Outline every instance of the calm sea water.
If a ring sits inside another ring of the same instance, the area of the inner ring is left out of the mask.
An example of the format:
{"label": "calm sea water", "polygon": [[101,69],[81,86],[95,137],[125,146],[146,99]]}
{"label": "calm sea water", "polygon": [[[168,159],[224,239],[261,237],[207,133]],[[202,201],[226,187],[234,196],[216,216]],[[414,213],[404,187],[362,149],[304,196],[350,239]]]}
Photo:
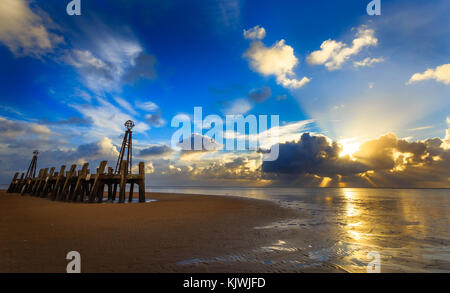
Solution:
{"label": "calm sea water", "polygon": [[[295,265],[299,267],[314,266],[330,263],[351,272],[365,272],[367,265],[374,258],[367,256],[371,251],[380,254],[380,266],[382,272],[450,272],[450,236],[449,227],[450,205],[450,190],[442,189],[358,189],[344,188],[338,189],[284,188],[196,188],[151,187],[147,191],[236,196],[254,198],[273,201],[285,207],[298,210],[305,216],[271,224],[266,227],[255,227],[259,229],[278,229],[282,231],[291,231],[285,239],[273,239],[274,245],[263,248],[267,262],[272,264],[278,262],[288,266]],[[272,255],[266,252],[274,251]]]}

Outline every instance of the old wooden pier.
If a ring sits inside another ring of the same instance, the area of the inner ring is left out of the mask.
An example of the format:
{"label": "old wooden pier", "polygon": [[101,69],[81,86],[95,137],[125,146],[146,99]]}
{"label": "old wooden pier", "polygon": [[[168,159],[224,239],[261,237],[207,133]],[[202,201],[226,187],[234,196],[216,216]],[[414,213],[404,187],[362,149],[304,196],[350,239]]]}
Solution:
{"label": "old wooden pier", "polygon": [[[143,161],[139,163],[139,174],[132,174],[132,166],[131,162],[132,156],[131,148],[132,144],[132,134],[131,129],[135,126],[133,122],[129,120],[124,124],[127,128],[115,170],[111,167],[107,168],[107,161],[102,161],[96,171],[96,174],[91,174],[89,167],[89,163],[84,163],[79,171],[74,163],[67,172],[66,166],[62,165],[58,172],[55,172],[55,167],[40,169],[36,177],[36,170],[38,151],[34,151],[32,160],[26,174],[22,173],[20,177],[18,171],[14,176],[8,189],[8,193],[19,193],[23,195],[27,194],[37,197],[48,198],[52,200],[78,202],[100,203],[106,200],[111,201],[115,201],[118,190],[118,201],[123,204],[126,200],[126,186],[129,185],[128,198],[128,202],[132,202],[134,193],[134,185],[138,185],[139,197],[139,202],[145,202],[145,166]],[[105,187],[107,187],[107,197],[104,198]],[[127,160],[123,160],[124,155],[127,150]]]}

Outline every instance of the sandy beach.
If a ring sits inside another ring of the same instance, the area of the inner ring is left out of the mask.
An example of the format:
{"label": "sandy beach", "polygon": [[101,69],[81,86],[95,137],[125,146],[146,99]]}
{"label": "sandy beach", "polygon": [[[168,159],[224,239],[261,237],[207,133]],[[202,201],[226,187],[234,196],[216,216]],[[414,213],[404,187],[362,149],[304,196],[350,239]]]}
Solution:
{"label": "sandy beach", "polygon": [[[147,199],[153,199],[157,201],[141,204],[94,204],[55,202],[45,199],[6,193],[2,190],[0,197],[0,272],[65,272],[68,261],[64,258],[68,252],[74,250],[81,253],[82,272],[279,272],[276,266],[265,264],[263,259],[250,262],[241,262],[240,257],[248,258],[254,249],[271,244],[276,237],[271,230],[255,228],[293,215],[294,211],[280,207],[272,203],[259,200],[231,197],[151,193],[147,193]],[[336,271],[331,267],[314,268],[314,271]],[[217,259],[225,261],[204,262],[197,259]]]}

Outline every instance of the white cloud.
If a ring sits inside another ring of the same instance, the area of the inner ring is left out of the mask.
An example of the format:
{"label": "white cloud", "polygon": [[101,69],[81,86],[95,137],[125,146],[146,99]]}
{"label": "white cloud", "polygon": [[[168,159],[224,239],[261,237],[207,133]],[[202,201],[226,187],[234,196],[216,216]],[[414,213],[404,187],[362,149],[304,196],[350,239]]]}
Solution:
{"label": "white cloud", "polygon": [[248,30],[243,30],[244,37],[245,39],[256,40],[261,40],[265,38],[266,34],[266,32],[264,28],[258,25]]}
{"label": "white cloud", "polygon": [[129,102],[119,97],[115,97],[114,100],[123,108],[133,115],[137,115],[137,113],[134,109]]}
{"label": "white cloud", "polygon": [[42,13],[38,14],[31,10],[26,0],[2,0],[0,3],[0,42],[2,42],[8,47],[11,52],[17,56],[29,55],[39,57],[44,55],[53,51],[58,44],[63,42],[63,38],[49,31],[46,26],[51,25],[51,19]]}
{"label": "white cloud", "polygon": [[89,137],[101,138],[106,135],[113,138],[123,133],[125,129],[124,122],[128,120],[133,120],[136,125],[133,131],[143,133],[149,129],[147,124],[136,120],[130,113],[126,113],[106,100],[99,98],[95,99],[99,102],[98,106],[83,104],[72,105],[72,107],[81,113],[85,118],[89,118],[92,122],[92,126],[86,136]]}
{"label": "white cloud", "polygon": [[376,58],[372,58],[368,57],[360,61],[357,61],[353,62],[353,66],[358,68],[359,67],[369,67],[377,63],[380,63],[384,61],[384,58],[382,57]]}
{"label": "white cloud", "polygon": [[325,65],[329,71],[340,69],[345,62],[352,56],[358,54],[363,48],[371,46],[376,46],[379,40],[374,35],[375,33],[373,29],[370,29],[365,26],[362,26],[357,29],[356,38],[352,42],[352,46],[350,47],[346,44],[342,42],[338,42],[330,39],[325,41],[321,44],[320,49],[311,53],[307,58],[307,63],[314,65]]}
{"label": "white cloud", "polygon": [[[251,68],[255,71],[265,76],[275,75],[277,83],[287,88],[298,88],[302,87],[308,83],[310,79],[306,77],[298,80],[293,70],[298,64],[298,60],[294,53],[294,49],[290,46],[285,44],[285,40],[280,40],[270,47],[266,47],[256,36],[260,37],[262,33],[257,33],[255,32],[264,28],[259,28],[251,33],[244,30],[244,38],[246,33],[253,37],[249,39],[255,40],[251,44],[250,48],[244,53],[244,57],[248,60]],[[250,30],[255,30],[257,27]]]}
{"label": "white cloud", "polygon": [[159,109],[159,106],[153,102],[149,101],[145,102],[141,102],[137,101],[135,104],[137,108],[150,112],[151,112],[155,111]]}
{"label": "white cloud", "polygon": [[407,83],[407,85],[413,84],[413,83],[425,80],[433,79],[439,82],[441,82],[445,84],[449,84],[450,82],[450,63],[438,66],[434,69],[427,69],[425,72],[421,73],[417,73],[413,74]]}
{"label": "white cloud", "polygon": [[[94,41],[90,50],[85,50],[73,49],[64,56],[65,61],[70,65],[74,66],[82,77],[86,86],[96,92],[108,91],[106,92],[116,91],[121,87],[129,72],[141,65],[136,64],[144,53],[142,48],[138,42],[113,34],[103,32],[99,38]],[[146,62],[145,58],[141,59]],[[153,70],[153,67],[149,69]]]}
{"label": "white cloud", "polygon": [[247,99],[241,98],[242,99],[237,99],[232,101],[226,105],[224,109],[222,110],[225,115],[241,115],[245,114],[252,109],[252,105],[250,103]]}

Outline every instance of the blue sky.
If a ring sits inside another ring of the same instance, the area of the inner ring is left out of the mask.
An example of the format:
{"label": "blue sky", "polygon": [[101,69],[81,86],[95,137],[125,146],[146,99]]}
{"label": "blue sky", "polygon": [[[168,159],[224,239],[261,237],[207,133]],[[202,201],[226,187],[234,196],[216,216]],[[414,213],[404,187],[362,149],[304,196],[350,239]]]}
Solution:
{"label": "blue sky", "polygon": [[[114,158],[125,120],[133,119],[137,125],[134,132],[138,151],[154,147],[169,146],[174,129],[169,124],[176,114],[192,115],[195,106],[202,106],[204,114],[230,114],[279,115],[287,140],[299,140],[303,132],[310,132],[340,143],[347,152],[353,152],[366,142],[390,133],[409,142],[422,141],[436,137],[442,140],[442,149],[447,138],[450,103],[449,79],[450,35],[448,21],[449,1],[382,1],[382,16],[367,16],[366,1],[168,1],[102,1],[82,0],[82,16],[67,16],[66,9],[67,1],[43,1],[5,0],[0,5],[0,114],[4,135],[0,149],[3,163],[12,155],[22,157],[17,163],[5,163],[1,178],[8,178],[16,168],[25,169],[33,147],[43,151],[41,163],[58,164],[57,158],[96,162],[103,157]],[[142,157],[148,164],[150,174],[159,175],[164,184],[175,171],[188,182],[215,163],[224,165],[239,160],[245,160],[244,174],[238,172],[234,180],[246,179],[250,182],[264,182],[273,180],[261,174],[261,161],[248,154],[213,153],[187,159],[175,151],[168,151],[159,156]],[[264,93],[261,100],[251,99],[252,93]],[[307,176],[319,176],[322,183],[323,175],[308,171]],[[218,171],[217,179],[226,176]]]}

